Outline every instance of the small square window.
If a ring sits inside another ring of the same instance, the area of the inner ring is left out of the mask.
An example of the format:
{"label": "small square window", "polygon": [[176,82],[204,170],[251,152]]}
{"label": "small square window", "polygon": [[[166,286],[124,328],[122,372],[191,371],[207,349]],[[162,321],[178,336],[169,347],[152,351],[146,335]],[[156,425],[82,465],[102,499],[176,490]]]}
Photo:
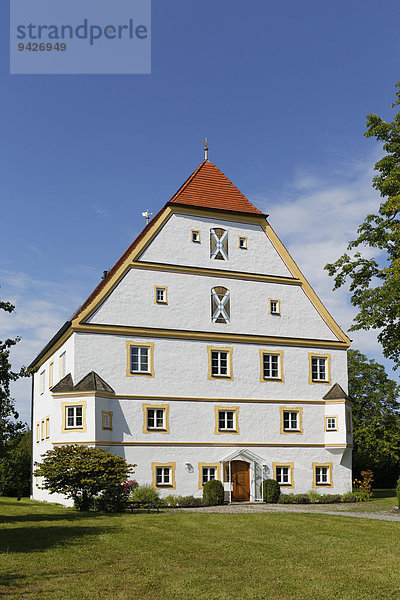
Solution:
{"label": "small square window", "polygon": [[85,415],[86,409],[86,402],[82,401],[80,404],[62,403],[62,407],[63,421],[62,430],[65,434],[68,430],[73,430],[73,429],[82,431],[82,432],[86,431]]}
{"label": "small square window", "polygon": [[293,463],[289,463],[281,464],[273,463],[273,469],[274,477],[280,486],[293,487]]}
{"label": "small square window", "polygon": [[215,413],[215,417],[216,421],[215,426],[215,434],[228,433],[232,433],[239,434],[238,423],[238,417],[239,407],[228,407],[214,406]]}
{"label": "small square window", "polygon": [[269,299],[269,314],[272,315],[280,315],[280,300],[276,299]]}
{"label": "small square window", "polygon": [[232,348],[223,348],[219,349],[208,346],[208,379],[224,379],[231,380],[233,379],[232,368]]}
{"label": "small square window", "polygon": [[332,487],[332,463],[318,464],[320,463],[313,463],[313,476],[314,474],[313,483],[313,487]]}
{"label": "small square window", "polygon": [[191,230],[191,241],[194,243],[200,243],[200,231],[198,230]]}
{"label": "small square window", "polygon": [[157,287],[156,285],[155,290],[155,303],[158,304],[167,304],[167,288],[165,287]]}
{"label": "small square window", "polygon": [[202,470],[202,483],[203,485],[209,481],[217,479],[216,478],[216,468],[214,467],[203,467]]}
{"label": "small square window", "polygon": [[239,248],[242,249],[247,249],[247,237],[243,237],[239,236]]}
{"label": "small square window", "polygon": [[153,361],[153,355],[154,343],[152,342],[145,345],[138,344],[128,341],[126,342],[127,352],[127,367],[126,376],[145,376],[152,377],[154,376]]}
{"label": "small square window", "polygon": [[302,424],[302,408],[298,408],[292,409],[284,407],[280,407],[281,419],[281,434],[289,434],[287,433],[301,434],[303,433]]}
{"label": "small square window", "polygon": [[320,355],[309,353],[309,384],[330,384],[330,355]]}
{"label": "small square window", "polygon": [[156,488],[168,487],[174,489],[175,489],[175,471],[176,463],[161,464],[159,463],[152,463],[153,479],[153,487]]}
{"label": "small square window", "polygon": [[165,429],[165,410],[162,408],[147,408],[147,428],[150,429],[161,429],[161,430]]}
{"label": "small square window", "polygon": [[325,417],[325,426],[326,431],[337,431],[337,417],[335,416],[330,416],[332,417],[326,416],[328,417]]}

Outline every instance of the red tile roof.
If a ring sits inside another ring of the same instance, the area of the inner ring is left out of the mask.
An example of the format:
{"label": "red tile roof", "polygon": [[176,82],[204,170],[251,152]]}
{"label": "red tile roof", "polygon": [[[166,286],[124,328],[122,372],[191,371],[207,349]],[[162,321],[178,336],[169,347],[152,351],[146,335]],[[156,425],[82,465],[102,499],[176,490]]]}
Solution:
{"label": "red tile roof", "polygon": [[168,204],[176,204],[229,211],[240,212],[262,215],[263,213],[250,203],[247,199],[217,167],[212,162],[204,161],[199,166],[186,181],[171,199]]}

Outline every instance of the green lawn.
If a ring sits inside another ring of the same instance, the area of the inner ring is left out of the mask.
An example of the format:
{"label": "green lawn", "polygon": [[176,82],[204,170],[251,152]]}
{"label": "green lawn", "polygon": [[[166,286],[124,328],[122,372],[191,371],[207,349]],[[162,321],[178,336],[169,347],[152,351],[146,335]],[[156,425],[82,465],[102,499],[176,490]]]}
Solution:
{"label": "green lawn", "polygon": [[373,491],[373,496],[370,501],[346,505],[351,511],[362,512],[374,512],[378,513],[387,512],[391,512],[393,508],[397,506],[397,497],[394,489],[378,489]]}
{"label": "green lawn", "polygon": [[400,596],[400,523],[313,514],[210,514],[171,512],[157,514],[111,515],[82,514],[54,505],[0,498],[0,595],[10,599],[28,598],[35,600],[302,600],[398,600]]}

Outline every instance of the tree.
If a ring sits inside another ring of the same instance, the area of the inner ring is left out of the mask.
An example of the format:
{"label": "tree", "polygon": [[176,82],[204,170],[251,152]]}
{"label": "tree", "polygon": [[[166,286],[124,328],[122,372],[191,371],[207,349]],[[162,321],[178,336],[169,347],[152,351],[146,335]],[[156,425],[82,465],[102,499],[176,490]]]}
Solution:
{"label": "tree", "polygon": [[[400,365],[400,144],[400,111],[391,122],[386,122],[380,117],[374,114],[367,115],[366,131],[364,135],[383,142],[383,149],[387,154],[374,165],[378,174],[373,177],[373,186],[384,199],[377,214],[368,215],[358,229],[358,238],[349,243],[347,251],[364,246],[370,249],[376,249],[381,253],[378,260],[374,258],[368,258],[358,251],[351,256],[345,252],[336,262],[325,266],[331,276],[335,276],[334,290],[341,287],[348,278],[350,280],[351,302],[359,311],[350,330],[373,329],[379,330],[378,339],[382,346],[384,356],[395,361],[395,369]],[[400,90],[398,90],[392,107],[400,106]],[[400,82],[395,86],[400,89]]]}
{"label": "tree", "polygon": [[5,456],[0,461],[0,495],[7,496],[15,496],[18,498],[25,496],[29,496],[30,491],[31,473],[31,434],[30,430],[25,430],[9,440],[6,449]]}
{"label": "tree", "polygon": [[354,440],[353,467],[356,472],[369,468],[373,470],[375,475],[375,482],[386,483],[393,483],[398,475],[400,459],[400,386],[388,377],[383,366],[368,358],[357,350],[348,350],[349,395],[353,403],[353,434]]}
{"label": "tree", "polygon": [[[23,368],[18,372],[13,371],[9,360],[10,350],[21,338],[18,337],[14,339],[6,339],[4,342],[0,340],[0,458],[5,455],[7,444],[11,438],[15,437],[20,432],[24,429],[25,425],[20,421],[18,421],[19,415],[14,407],[14,401],[10,396],[10,383],[18,379],[19,377],[27,375],[27,371]],[[0,301],[0,309],[10,313],[16,308],[10,302]]]}
{"label": "tree", "polygon": [[137,465],[129,465],[124,458],[107,453],[100,449],[91,448],[76,444],[54,448],[46,452],[41,463],[35,463],[36,469],[34,473],[35,476],[44,478],[43,487],[48,489],[50,493],[61,493],[74,501],[75,507],[85,512],[90,509],[96,496],[106,493],[110,495],[110,491],[119,489],[126,481],[130,469]]}

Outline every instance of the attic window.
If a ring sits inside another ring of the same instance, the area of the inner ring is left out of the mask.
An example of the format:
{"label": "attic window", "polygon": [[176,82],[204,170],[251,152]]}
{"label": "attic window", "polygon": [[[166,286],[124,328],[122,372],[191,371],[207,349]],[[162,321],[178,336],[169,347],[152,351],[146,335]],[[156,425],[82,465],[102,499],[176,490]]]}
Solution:
{"label": "attic window", "polygon": [[194,243],[200,243],[200,231],[198,230],[191,230],[191,241]]}
{"label": "attic window", "polygon": [[238,247],[241,249],[247,249],[247,237],[243,237],[239,236],[239,243]]}
{"label": "attic window", "polygon": [[210,258],[220,260],[228,260],[228,233],[226,230],[219,228],[214,228],[210,230]]}
{"label": "attic window", "polygon": [[155,303],[158,304],[167,304],[167,287],[160,287],[156,286],[155,289]]}

